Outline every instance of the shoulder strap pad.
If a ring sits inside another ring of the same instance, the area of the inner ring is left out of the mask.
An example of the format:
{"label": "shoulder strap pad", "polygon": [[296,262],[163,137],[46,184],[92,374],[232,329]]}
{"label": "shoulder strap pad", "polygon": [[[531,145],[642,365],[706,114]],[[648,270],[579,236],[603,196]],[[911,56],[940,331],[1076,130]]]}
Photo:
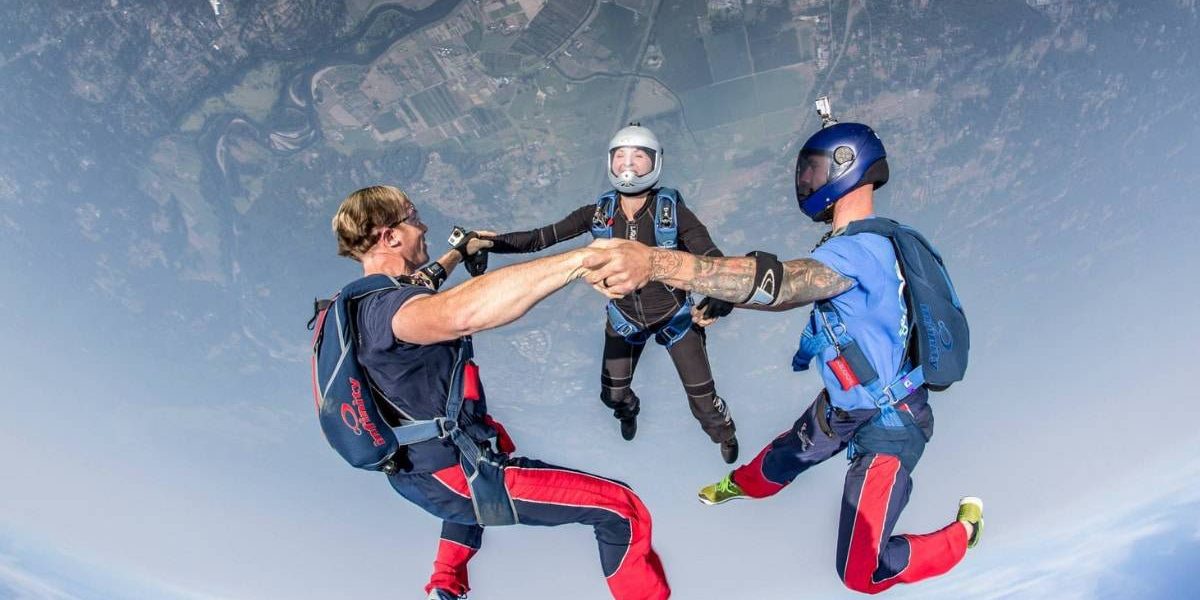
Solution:
{"label": "shoulder strap pad", "polygon": [[395,277],[382,274],[372,274],[353,281],[342,288],[339,296],[347,300],[356,300],[370,294],[384,290],[393,289],[415,284],[406,276],[399,276]]}
{"label": "shoulder strap pad", "polygon": [[893,220],[881,217],[870,218],[852,222],[847,227],[844,235],[852,235],[860,233],[874,233],[895,240],[899,235],[913,238],[928,250],[937,259],[939,263],[943,262],[940,254],[933,246],[921,233],[910,227]]}
{"label": "shoulder strap pad", "polygon": [[679,197],[677,190],[663,187],[658,189],[655,195],[655,233],[656,245],[663,248],[672,249],[677,248],[678,226],[678,217],[677,212]]}
{"label": "shoulder strap pad", "polygon": [[612,238],[612,231],[613,217],[617,198],[617,194],[615,190],[611,190],[601,195],[597,200],[595,212],[594,212],[591,225],[591,232],[594,238]]}

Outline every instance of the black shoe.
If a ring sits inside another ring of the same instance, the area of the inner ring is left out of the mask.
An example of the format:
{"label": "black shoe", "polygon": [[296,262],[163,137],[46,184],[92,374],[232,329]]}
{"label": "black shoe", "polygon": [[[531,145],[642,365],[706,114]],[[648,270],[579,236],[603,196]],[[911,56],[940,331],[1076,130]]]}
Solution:
{"label": "black shoe", "polygon": [[737,460],[739,452],[739,445],[736,437],[732,437],[729,439],[720,443],[720,451],[723,459],[726,464],[732,464]]}
{"label": "black shoe", "polygon": [[624,440],[629,441],[633,440],[637,431],[637,418],[636,415],[620,419],[620,426],[621,434]]}

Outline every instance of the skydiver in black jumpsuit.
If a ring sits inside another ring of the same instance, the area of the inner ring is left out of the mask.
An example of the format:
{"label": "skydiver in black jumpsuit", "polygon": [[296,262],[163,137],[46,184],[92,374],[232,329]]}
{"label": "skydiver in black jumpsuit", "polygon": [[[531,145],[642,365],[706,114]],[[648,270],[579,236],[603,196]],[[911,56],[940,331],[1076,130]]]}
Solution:
{"label": "skydiver in black jumpsuit", "polygon": [[[640,331],[628,337],[617,332],[611,317],[605,328],[605,342],[601,378],[601,399],[620,421],[623,439],[631,440],[636,433],[636,420],[641,403],[631,386],[637,363],[649,337],[666,346],[678,373],[693,414],[713,442],[720,444],[722,457],[728,464],[736,461],[738,449],[734,423],[724,400],[717,395],[706,349],[704,329],[692,322],[693,314],[705,319],[727,315],[733,306],[725,302],[707,298],[692,308],[687,293],[655,282],[613,303],[621,318]],[[616,191],[614,204],[606,214],[601,202],[582,206],[558,222],[537,229],[494,235],[491,253],[523,253],[536,252],[591,231],[595,235],[609,235],[656,246],[662,222],[655,213],[661,188],[656,187],[661,170],[661,145],[648,129],[635,125],[621,129],[610,143],[610,178]],[[684,204],[676,191],[674,209],[677,248],[697,255],[723,256],[703,224]]]}

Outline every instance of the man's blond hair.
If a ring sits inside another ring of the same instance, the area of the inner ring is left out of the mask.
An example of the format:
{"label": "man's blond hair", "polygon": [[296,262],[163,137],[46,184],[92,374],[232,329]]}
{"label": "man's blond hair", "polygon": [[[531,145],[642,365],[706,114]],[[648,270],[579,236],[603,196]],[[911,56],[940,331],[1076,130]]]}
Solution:
{"label": "man's blond hair", "polygon": [[394,226],[408,216],[412,206],[411,200],[402,190],[393,186],[380,185],[363,188],[352,193],[341,203],[332,220],[332,228],[338,240],[338,254],[361,261],[361,256],[373,247],[376,241],[378,228]]}

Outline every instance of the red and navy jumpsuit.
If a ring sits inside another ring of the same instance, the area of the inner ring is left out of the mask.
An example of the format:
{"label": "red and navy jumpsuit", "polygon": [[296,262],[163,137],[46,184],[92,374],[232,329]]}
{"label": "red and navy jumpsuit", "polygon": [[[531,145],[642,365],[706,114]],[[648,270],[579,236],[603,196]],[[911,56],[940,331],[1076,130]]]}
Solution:
{"label": "red and navy jumpsuit", "polygon": [[[661,600],[671,596],[661,561],[651,545],[651,516],[639,497],[625,483],[527,458],[513,457],[508,458],[503,478],[520,524],[550,526],[572,523],[590,524],[595,530],[603,572],[613,597],[620,600]],[[358,306],[358,358],[381,393],[390,401],[391,419],[425,420],[445,415],[445,405],[457,342],[426,345],[411,344],[394,339],[391,327],[392,316],[412,297],[433,292],[418,285],[373,294]],[[437,439],[404,447],[403,470],[388,477],[394,489],[410,501],[443,520],[442,533],[426,593],[436,587],[461,596],[469,589],[467,563],[480,548],[484,527],[478,525],[456,447],[447,441]],[[483,395],[477,401],[467,402],[459,425],[477,440],[499,436],[502,451],[512,451],[507,435],[488,415]]]}

